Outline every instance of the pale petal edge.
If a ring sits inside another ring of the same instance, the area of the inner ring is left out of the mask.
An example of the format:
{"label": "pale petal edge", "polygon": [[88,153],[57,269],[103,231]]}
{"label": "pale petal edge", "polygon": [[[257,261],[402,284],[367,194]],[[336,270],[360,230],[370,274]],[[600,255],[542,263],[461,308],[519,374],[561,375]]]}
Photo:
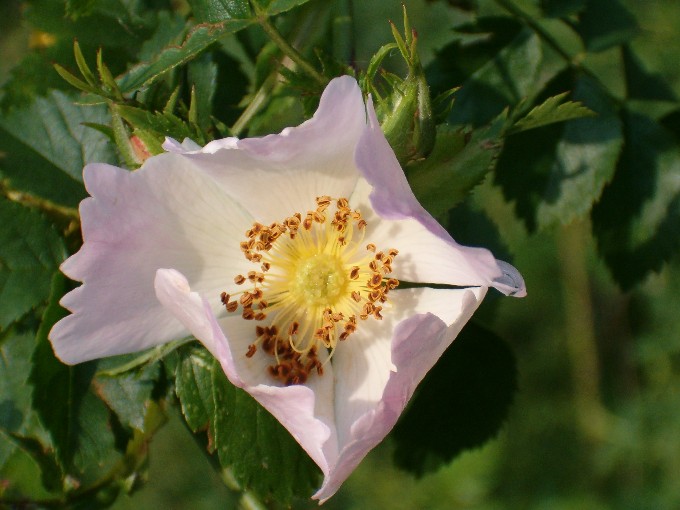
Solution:
{"label": "pale petal edge", "polygon": [[337,464],[333,466],[320,489],[311,497],[321,504],[334,495],[340,487],[371,449],[381,442],[394,426],[417,386],[458,334],[480,304],[486,292],[485,286],[475,289],[465,289],[460,314],[448,327],[439,317],[431,313],[419,314],[401,322],[395,330],[392,345],[392,360],[396,367],[396,371],[391,373],[383,394],[382,400],[375,409],[360,417],[351,427],[352,440],[341,449]]}

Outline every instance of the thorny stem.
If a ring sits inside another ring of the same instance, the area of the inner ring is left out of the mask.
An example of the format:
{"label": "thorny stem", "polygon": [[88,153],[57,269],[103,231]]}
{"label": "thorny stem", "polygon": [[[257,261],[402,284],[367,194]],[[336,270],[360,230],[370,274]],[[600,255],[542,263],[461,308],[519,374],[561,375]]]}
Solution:
{"label": "thorny stem", "polygon": [[258,22],[268,36],[279,48],[285,55],[307,74],[321,85],[325,85],[328,81],[322,74],[317,71],[315,67],[311,64],[286,40],[269,20],[268,16],[260,9],[256,1],[253,1],[252,4],[256,13]]}

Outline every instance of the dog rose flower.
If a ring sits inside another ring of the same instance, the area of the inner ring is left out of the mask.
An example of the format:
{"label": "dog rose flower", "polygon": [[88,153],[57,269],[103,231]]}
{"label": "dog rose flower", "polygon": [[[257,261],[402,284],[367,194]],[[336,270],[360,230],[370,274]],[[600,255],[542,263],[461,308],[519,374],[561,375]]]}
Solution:
{"label": "dog rose flower", "polygon": [[80,204],[84,246],[61,266],[63,273],[83,284],[63,297],[61,304],[72,313],[53,326],[50,336],[56,355],[67,364],[144,349],[192,334],[218,359],[230,381],[251,394],[282,423],[322,470],[325,481],[313,497],[322,501],[331,497],[362,459],[390,431],[416,387],[478,307],[490,286],[517,297],[525,294],[523,279],[511,265],[495,260],[488,250],[460,246],[417,202],[396,159],[381,130],[370,99],[366,105],[355,79],[343,76],[330,82],[313,118],[299,126],[263,138],[215,140],[202,148],[190,141],[166,140],[166,153],[148,158],[139,170],[132,172],[105,164],[90,164],[84,168],[84,181],[90,196]]}

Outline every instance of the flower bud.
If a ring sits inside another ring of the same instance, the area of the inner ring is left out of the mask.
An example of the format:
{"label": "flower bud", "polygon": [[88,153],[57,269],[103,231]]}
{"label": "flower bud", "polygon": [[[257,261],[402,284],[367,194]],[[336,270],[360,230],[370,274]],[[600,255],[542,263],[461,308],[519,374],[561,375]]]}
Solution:
{"label": "flower bud", "polygon": [[[383,75],[390,89],[389,94],[385,97],[375,94],[377,102],[376,108],[380,118],[382,130],[402,165],[425,158],[433,149],[436,137],[436,128],[431,105],[430,93],[423,69],[416,50],[417,42],[417,33],[410,28],[405,9],[404,12],[404,38],[392,24],[392,31],[398,48],[408,67],[407,77],[403,79],[385,72]],[[386,54],[386,50],[376,54],[377,64]],[[390,45],[386,49],[394,47]]]}

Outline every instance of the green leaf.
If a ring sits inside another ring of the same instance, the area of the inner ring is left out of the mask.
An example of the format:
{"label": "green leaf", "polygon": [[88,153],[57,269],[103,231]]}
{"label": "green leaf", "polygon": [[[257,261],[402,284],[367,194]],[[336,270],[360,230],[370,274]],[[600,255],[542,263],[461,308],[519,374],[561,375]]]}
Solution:
{"label": "green leaf", "polygon": [[587,50],[594,52],[598,52],[627,42],[639,33],[639,27],[633,15],[623,6],[619,0],[587,0],[587,8],[579,15],[579,22],[576,28],[582,38]]}
{"label": "green leaf", "polygon": [[39,214],[16,204],[0,198],[0,223],[4,226],[0,231],[0,331],[47,300],[50,293],[50,278],[66,255],[65,249],[61,239],[54,230]]}
{"label": "green leaf", "polygon": [[171,113],[150,112],[144,109],[123,105],[114,105],[115,111],[136,130],[144,130],[149,134],[154,135],[160,148],[160,145],[166,136],[181,140],[188,137],[198,142],[203,142],[203,137],[201,133],[178,117]]}
{"label": "green leaf", "polygon": [[642,63],[633,50],[627,45],[622,48],[626,87],[626,98],[631,99],[674,102],[678,99],[669,84],[659,75],[647,72]]}
{"label": "green leaf", "polygon": [[148,404],[152,398],[161,367],[157,362],[138,370],[130,371],[117,375],[99,375],[95,378],[94,385],[97,393],[102,399],[116,414],[122,424],[140,431],[144,431],[144,427]]}
{"label": "green leaf", "polygon": [[[82,189],[82,169],[86,163],[95,162],[116,163],[115,152],[105,135],[82,124],[87,123],[108,124],[109,115],[103,105],[85,107],[75,104],[73,97],[54,90],[47,98],[38,98],[28,107],[13,110],[0,118],[0,143],[11,159],[14,151],[30,151],[34,160],[39,157],[42,162],[59,171],[41,172],[40,176],[45,178],[47,182],[34,185],[28,184],[24,166],[13,168],[0,161],[2,172],[14,182],[27,184],[21,188],[31,192],[45,191],[46,198],[58,198],[58,202],[70,205],[74,199],[75,190]],[[68,190],[67,194],[61,191],[63,185]],[[81,191],[76,196],[83,196]],[[38,176],[32,175],[34,181]]]}
{"label": "green leaf", "polygon": [[118,80],[118,86],[123,93],[129,93],[139,90],[174,68],[187,62],[194,58],[209,46],[227,35],[232,34],[252,24],[252,19],[230,19],[217,24],[205,24],[196,26],[186,37],[181,45],[169,45],[149,60],[133,67]]}
{"label": "green leaf", "polygon": [[443,464],[447,463],[463,451],[480,446],[497,435],[506,417],[517,387],[517,377],[514,355],[505,342],[492,332],[472,322],[466,325],[452,345],[447,350],[419,386],[412,401],[389,436],[396,444],[394,455],[397,465],[419,476],[437,469]]}
{"label": "green leaf", "polygon": [[627,291],[640,282],[652,271],[658,271],[665,262],[676,256],[680,247],[680,146],[668,131],[651,119],[641,114],[624,111],[625,139],[624,149],[618,163],[614,179],[604,192],[592,215],[593,230],[598,243],[598,248],[617,282]]}
{"label": "green leaf", "polygon": [[213,431],[210,427],[211,420],[214,416],[215,410],[212,394],[212,374],[211,370],[213,361],[212,356],[204,349],[190,348],[185,350],[188,354],[184,356],[177,366],[175,388],[182,407],[183,414],[188,425],[193,432],[207,431],[209,440],[208,444],[210,453],[214,452],[214,440]]}
{"label": "green leaf", "polygon": [[434,149],[429,157],[423,161],[407,167],[408,179],[414,193],[418,199],[431,214],[436,217],[447,211],[463,200],[472,189],[484,179],[500,152],[502,146],[501,137],[502,130],[507,121],[506,115],[501,115],[487,127],[471,131],[446,127],[439,127]]}
{"label": "green leaf", "polygon": [[504,49],[472,75],[455,95],[455,103],[448,121],[453,124],[465,124],[482,125],[489,122],[505,108],[516,104],[533,94],[537,84],[537,77],[542,57],[541,45],[538,36],[528,31],[523,31]]}
{"label": "green leaf", "polygon": [[250,6],[248,0],[188,0],[195,18],[200,23],[219,23],[223,21],[237,19],[247,19],[252,17]]}
{"label": "green leaf", "polygon": [[31,406],[31,387],[27,380],[31,369],[31,354],[35,346],[34,332],[29,329],[19,331],[15,328],[11,328],[0,336],[0,395],[0,478],[10,482],[4,494],[20,497],[30,494],[36,496],[47,490],[55,491],[61,489],[61,474],[44,431],[39,425]]}
{"label": "green leaf", "polygon": [[547,99],[516,122],[511,128],[507,130],[507,134],[510,134],[535,128],[554,123],[585,117],[589,117],[595,115],[593,111],[578,102],[570,101],[564,101],[570,93],[566,92]]}
{"label": "green leaf", "polygon": [[283,504],[289,505],[294,495],[308,497],[317,486],[319,470],[285,429],[247,393],[231,384],[227,379],[219,363],[201,348],[193,346],[184,350],[184,357],[178,368],[177,375],[178,394],[186,420],[192,430],[204,430],[207,426],[209,437],[209,449],[216,451],[221,465],[230,469],[236,479],[243,488],[252,490],[265,498],[273,498]]}
{"label": "green leaf", "polygon": [[546,17],[565,17],[576,13],[582,10],[587,5],[587,0],[540,0],[540,5],[543,12]]}
{"label": "green leaf", "polygon": [[61,318],[68,313],[57,304],[66,289],[66,278],[60,273],[56,273],[53,280],[50,302],[44,314],[42,323],[37,335],[37,344],[32,357],[33,364],[29,380],[33,387],[33,406],[51,437],[60,466],[67,472],[84,480],[95,480],[98,474],[106,465],[106,461],[114,451],[112,434],[108,422],[108,412],[104,404],[90,392],[90,383],[96,367],[96,363],[87,363],[74,366],[65,366],[55,356],[47,336],[52,326]]}
{"label": "green leaf", "polygon": [[189,83],[195,94],[195,106],[198,124],[202,129],[207,130],[211,124],[211,118],[213,107],[213,102],[217,86],[217,81],[218,67],[210,53],[206,53],[189,63],[188,68],[188,77]]}
{"label": "green leaf", "polygon": [[34,346],[34,338],[30,332],[21,333],[12,329],[0,334],[0,370],[2,374],[0,378],[0,474],[3,467],[17,447],[16,443],[9,434],[21,434],[26,432],[31,408],[31,393],[30,388],[27,384],[28,374],[30,370],[30,356]]}
{"label": "green leaf", "polygon": [[556,146],[555,159],[550,169],[550,176],[547,182],[542,203],[538,207],[537,214],[539,226],[543,227],[559,223],[566,224],[576,217],[580,217],[587,213],[599,198],[605,186],[613,177],[623,142],[622,124],[609,97],[601,90],[597,84],[584,77],[577,84],[573,95],[574,99],[587,105],[597,116],[570,121],[565,125],[561,139]]}
{"label": "green leaf", "polygon": [[72,18],[76,19],[81,16],[85,16],[89,15],[92,11],[97,1],[98,0],[66,0],[66,14]]}
{"label": "green leaf", "polygon": [[269,16],[273,16],[287,11],[304,4],[310,0],[257,0],[260,6]]}
{"label": "green leaf", "polygon": [[[507,139],[497,165],[496,182],[500,184],[507,199],[515,202],[517,212],[530,230],[559,223],[566,223],[587,213],[600,196],[604,187],[613,177],[622,144],[622,130],[621,123],[611,101],[595,82],[583,76],[576,84],[573,98],[597,113],[597,116],[568,121],[562,125],[551,124],[541,129],[517,133]],[[564,85],[564,76],[554,79],[555,84]]]}

